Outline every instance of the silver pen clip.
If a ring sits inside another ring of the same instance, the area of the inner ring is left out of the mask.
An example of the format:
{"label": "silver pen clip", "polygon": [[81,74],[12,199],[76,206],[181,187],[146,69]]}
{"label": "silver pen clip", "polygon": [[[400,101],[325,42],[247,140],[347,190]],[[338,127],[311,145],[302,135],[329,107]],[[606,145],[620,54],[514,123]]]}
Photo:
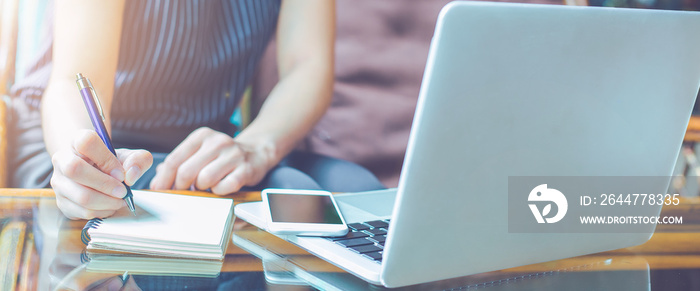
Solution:
{"label": "silver pen clip", "polygon": [[97,105],[99,112],[100,115],[103,121],[105,121],[105,118],[102,107],[96,92],[93,87],[89,80],[88,81],[89,85],[90,85],[89,87],[92,93],[92,95]]}
{"label": "silver pen clip", "polygon": [[80,73],[78,73],[76,82],[80,90],[85,89],[83,88],[88,88],[90,91],[94,101],[98,109],[98,111],[103,121],[105,121],[105,118],[103,110],[100,101],[96,92],[89,79],[85,77]]}

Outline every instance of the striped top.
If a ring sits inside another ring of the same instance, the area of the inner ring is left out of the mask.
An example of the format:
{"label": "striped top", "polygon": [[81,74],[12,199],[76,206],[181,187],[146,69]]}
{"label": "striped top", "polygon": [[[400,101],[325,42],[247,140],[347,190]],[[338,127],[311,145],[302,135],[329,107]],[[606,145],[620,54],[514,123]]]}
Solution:
{"label": "striped top", "polygon": [[[205,126],[230,134],[234,131],[230,118],[252,76],[270,38],[274,33],[280,8],[280,0],[178,1],[126,1],[119,57],[111,115],[113,140],[116,146],[123,147],[145,148],[152,151],[169,152],[194,129]],[[28,75],[13,86],[13,94],[38,108],[39,100],[49,78],[51,63],[51,38],[47,37],[40,56],[29,71]]]}

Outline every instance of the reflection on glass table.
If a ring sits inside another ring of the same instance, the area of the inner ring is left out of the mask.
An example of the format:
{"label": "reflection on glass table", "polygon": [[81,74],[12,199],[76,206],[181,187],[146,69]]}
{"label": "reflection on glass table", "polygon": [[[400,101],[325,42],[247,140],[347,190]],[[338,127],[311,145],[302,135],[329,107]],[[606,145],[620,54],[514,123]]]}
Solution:
{"label": "reflection on glass table", "polygon": [[[650,290],[650,271],[647,263],[642,257],[624,258],[591,257],[574,260],[565,264],[548,263],[532,265],[527,268],[518,268],[469,276],[454,279],[400,288],[396,290],[430,290],[475,288],[498,291],[513,290]],[[306,283],[321,290],[386,290],[383,286],[372,285],[314,256],[298,252],[294,246],[283,241],[274,243],[275,237],[260,230],[240,230],[233,233],[233,243],[261,259],[264,265],[270,265],[275,267],[274,271],[265,270],[265,277],[285,276],[285,281],[297,284]]]}

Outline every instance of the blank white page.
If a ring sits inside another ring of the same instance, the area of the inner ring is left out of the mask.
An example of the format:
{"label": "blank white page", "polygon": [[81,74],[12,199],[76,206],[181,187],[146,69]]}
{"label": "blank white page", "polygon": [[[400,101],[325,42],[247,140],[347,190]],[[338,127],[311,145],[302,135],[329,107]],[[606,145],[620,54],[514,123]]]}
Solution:
{"label": "blank white page", "polygon": [[133,196],[137,216],[132,215],[125,207],[113,216],[105,219],[96,227],[88,231],[92,242],[97,243],[102,238],[107,238],[129,241],[159,241],[164,242],[168,245],[186,245],[191,244],[219,246],[225,234],[233,203],[233,199],[201,197],[135,190]]}

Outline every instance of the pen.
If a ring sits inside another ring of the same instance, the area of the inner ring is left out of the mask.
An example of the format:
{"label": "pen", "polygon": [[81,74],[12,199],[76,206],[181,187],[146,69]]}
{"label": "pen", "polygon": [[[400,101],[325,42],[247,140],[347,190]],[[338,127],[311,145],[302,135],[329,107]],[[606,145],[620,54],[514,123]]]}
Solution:
{"label": "pen", "polygon": [[[79,88],[83,100],[94,128],[97,133],[109,150],[116,156],[116,152],[112,144],[107,130],[104,123],[105,117],[100,103],[94,88],[88,78],[84,77],[81,73],[78,73],[76,82]],[[126,187],[127,193],[123,198],[130,211],[135,215],[135,211],[132,192],[129,186],[122,182],[122,184]]]}

